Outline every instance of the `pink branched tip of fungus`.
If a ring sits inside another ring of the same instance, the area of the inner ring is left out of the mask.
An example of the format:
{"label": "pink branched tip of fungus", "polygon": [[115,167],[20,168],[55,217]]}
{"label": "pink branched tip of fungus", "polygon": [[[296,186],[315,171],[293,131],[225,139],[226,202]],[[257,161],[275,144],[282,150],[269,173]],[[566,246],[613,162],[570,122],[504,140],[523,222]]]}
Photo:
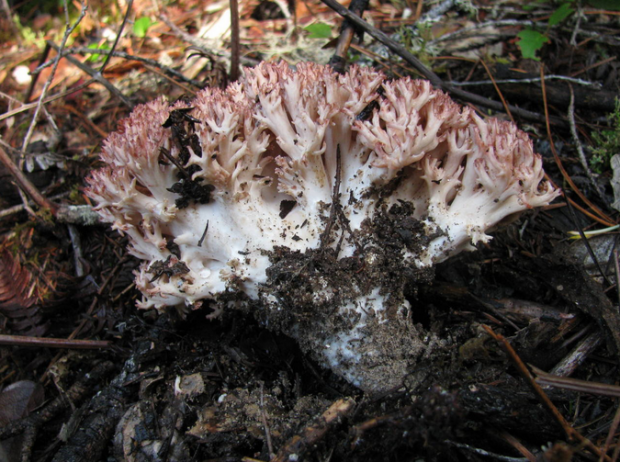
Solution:
{"label": "pink branched tip of fungus", "polygon": [[[479,118],[471,109],[461,107],[427,82],[408,78],[388,81],[380,71],[354,66],[341,76],[328,67],[309,63],[298,65],[296,71],[283,63],[261,63],[225,90],[205,89],[191,102],[170,105],[162,98],[138,107],[105,142],[101,156],[107,167],[92,174],[87,194],[97,202],[100,215],[130,237],[132,253],[145,260],[137,275],[138,286],[145,296],[140,306],[164,307],[181,303],[195,305],[206,299],[216,299],[234,288],[255,300],[267,278],[270,252],[282,247],[302,253],[327,243],[344,258],[360,254],[360,243],[377,239],[377,235],[369,232],[373,219],[393,206],[408,202],[411,218],[420,222],[425,244],[416,250],[404,249],[402,255],[420,268],[430,266],[491,237],[485,234],[508,215],[550,203],[558,194],[544,178],[541,159],[533,150],[531,140],[513,124]],[[321,239],[335,197],[340,202],[336,229],[345,237],[326,241]],[[174,257],[180,263],[161,277],[154,277],[153,263],[172,262]],[[334,196],[335,183],[339,181],[338,196]]]}

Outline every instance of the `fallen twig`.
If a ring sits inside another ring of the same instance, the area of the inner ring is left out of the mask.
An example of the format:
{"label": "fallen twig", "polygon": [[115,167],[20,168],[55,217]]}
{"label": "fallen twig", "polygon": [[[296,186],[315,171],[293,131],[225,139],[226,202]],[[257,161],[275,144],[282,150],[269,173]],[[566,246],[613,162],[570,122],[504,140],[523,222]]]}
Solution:
{"label": "fallen twig", "polygon": [[574,113],[575,105],[575,97],[572,85],[568,85],[570,92],[570,102],[567,114],[571,135],[576,149],[579,156],[580,162],[594,190],[602,201],[609,207],[609,205],[599,185],[590,169],[582,146],[579,140],[577,132]]}
{"label": "fallen twig", "polygon": [[[454,96],[466,101],[501,112],[505,110],[502,103],[457,88],[443,81],[439,76],[429,69],[417,58],[412,54],[402,45],[398,43],[379,30],[372,26],[355,14],[351,12],[335,0],[322,0],[322,2],[363,30],[377,40],[385,45],[393,52],[398,55],[406,61],[412,66],[425,78],[431,82],[434,86],[447,92]],[[546,119],[543,115],[510,105],[507,105],[512,113],[526,119],[541,122]],[[552,118],[553,122],[560,126],[566,126],[565,121],[557,118]]]}
{"label": "fallen twig", "polygon": [[240,72],[239,66],[240,58],[240,42],[239,19],[239,11],[238,0],[229,0],[231,20],[231,48],[230,71],[230,82],[234,82],[238,80]]}
{"label": "fallen twig", "polygon": [[54,216],[58,210],[58,206],[50,201],[41,194],[38,190],[15,164],[1,146],[0,148],[0,161],[12,175],[21,190],[25,191],[35,203],[41,207],[41,208],[49,210]]}
{"label": "fallen twig", "polygon": [[[345,71],[347,53],[357,29],[352,22],[346,19],[342,24],[338,41],[334,53],[330,59],[329,63],[336,72],[343,74]],[[368,7],[369,1],[367,0],[353,0],[349,6],[349,10],[361,17],[362,17],[363,13]]]}
{"label": "fallen twig", "polygon": [[555,147],[552,134],[546,95],[546,89],[544,77],[544,70],[543,66],[540,66],[541,85],[543,98],[543,105],[545,113],[545,121],[550,147],[557,165],[561,172],[563,177],[570,186],[573,191],[579,196],[581,200],[591,208],[600,218],[606,222],[607,226],[611,226],[616,223],[611,218],[592,203],[581,191],[574,183],[571,177],[565,169]]}
{"label": "fallen twig", "polygon": [[569,439],[578,441],[597,455],[606,461],[612,460],[600,451],[601,450],[588,439],[583,436],[580,432],[573,428],[551,401],[540,385],[535,379],[530,370],[523,362],[507,340],[500,334],[495,333],[491,327],[483,325],[484,330],[494,339],[500,344],[515,366],[531,387],[541,401],[561,426]]}
{"label": "fallen twig", "polygon": [[39,113],[44,103],[47,91],[53,80],[60,60],[60,53],[64,48],[67,41],[70,35],[80,23],[86,13],[87,7],[85,3],[83,3],[78,17],[72,25],[69,22],[69,17],[66,2],[65,3],[66,28],[60,46],[56,47],[56,50],[59,51],[59,58],[55,62],[49,77],[45,83],[38,99],[32,121],[24,138],[22,145],[22,151],[26,152],[38,118]]}
{"label": "fallen twig", "polygon": [[301,435],[296,435],[288,441],[271,461],[274,462],[286,462],[292,460],[294,454],[298,460],[303,460],[303,453],[322,438],[329,429],[351,413],[356,402],[352,399],[348,398],[346,399],[340,399],[333,403],[321,416],[316,423],[307,427]]}
{"label": "fallen twig", "polygon": [[603,396],[620,397],[620,386],[610,384],[593,382],[590,381],[552,375],[532,366],[530,366],[535,375],[535,379],[536,383],[542,386],[548,386],[562,389]]}
{"label": "fallen twig", "polygon": [[[124,104],[131,109],[133,108],[134,104],[126,97],[99,72],[84,64],[69,54],[63,56],[72,64],[90,76],[94,80],[103,85],[106,89],[120,100]],[[61,50],[59,46],[48,40],[47,43],[60,54]]]}
{"label": "fallen twig", "polygon": [[109,348],[113,346],[110,341],[87,340],[77,340],[53,338],[36,337],[0,334],[0,345],[13,346],[41,347],[54,348],[79,349],[94,349]]}

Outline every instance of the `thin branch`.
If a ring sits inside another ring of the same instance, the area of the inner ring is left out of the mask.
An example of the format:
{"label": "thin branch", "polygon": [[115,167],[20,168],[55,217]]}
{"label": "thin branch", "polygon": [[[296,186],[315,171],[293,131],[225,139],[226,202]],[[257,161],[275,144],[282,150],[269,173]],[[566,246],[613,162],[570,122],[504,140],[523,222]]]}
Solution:
{"label": "thin branch", "polygon": [[611,226],[614,224],[613,220],[587,199],[580,189],[576,186],[571,177],[565,169],[553,142],[553,137],[550,124],[548,106],[546,94],[546,87],[544,77],[544,70],[543,66],[540,66],[540,70],[543,105],[545,113],[545,120],[546,128],[551,150],[555,161],[563,177],[570,186],[573,191],[578,195],[580,199],[592,209],[599,217],[607,222],[607,226]]}
{"label": "thin branch", "polygon": [[495,340],[500,344],[510,359],[544,405],[551,413],[564,430],[569,439],[578,441],[598,456],[603,455],[605,462],[611,459],[602,453],[601,450],[588,439],[583,436],[580,432],[573,428],[551,401],[548,396],[542,388],[537,382],[531,372],[507,340],[500,334],[495,333],[489,326],[483,325],[484,330]]}
{"label": "thin branch", "polygon": [[575,105],[575,97],[572,85],[569,85],[570,95],[570,101],[567,116],[571,133],[575,147],[578,153],[581,164],[593,188],[601,200],[609,207],[609,205],[599,185],[590,169],[582,146],[579,139],[577,132],[574,113]]}
{"label": "thin branch", "polygon": [[[134,105],[113,85],[97,71],[79,61],[69,54],[63,56],[72,64],[87,74],[91,76],[91,78],[101,84],[129,108],[132,109]],[[46,41],[60,54],[60,47],[50,41]]]}
{"label": "thin branch", "polygon": [[[32,78],[28,89],[26,93],[24,98],[24,102],[29,102],[38,81],[39,76],[39,72],[31,71]],[[51,48],[48,44],[46,44],[42,53],[39,59],[39,66],[48,60],[48,56]],[[53,59],[50,65],[56,62]],[[60,59],[58,55],[55,59]]]}
{"label": "thin branch", "polygon": [[240,72],[239,66],[240,58],[240,41],[239,18],[239,11],[238,0],[229,0],[231,20],[231,48],[230,71],[230,82],[234,82],[238,80]]}
{"label": "thin branch", "polygon": [[316,421],[316,422],[305,428],[301,435],[296,435],[286,442],[275,457],[272,460],[272,462],[284,462],[292,460],[294,455],[301,461],[306,451],[311,448],[320,441],[329,430],[337,425],[354,411],[355,407],[355,401],[349,397],[335,401]]}
{"label": "thin branch", "polygon": [[109,341],[87,340],[73,340],[58,338],[50,338],[23,336],[0,334],[0,345],[11,346],[50,348],[83,349],[96,349],[109,348],[113,345]]}
{"label": "thin branch", "polygon": [[[350,11],[335,0],[321,0],[328,6],[342,16],[350,21],[387,47],[406,61],[412,66],[425,78],[431,82],[434,86],[443,90],[454,96],[475,104],[492,109],[499,112],[505,111],[502,103],[462,90],[442,81],[440,77],[427,67],[403,46]],[[541,122],[546,119],[543,115],[510,105],[508,107],[513,114],[527,119]],[[560,119],[554,118],[553,122],[561,126],[565,125],[564,121]]]}
{"label": "thin branch", "polygon": [[97,364],[90,373],[84,375],[82,379],[74,383],[66,392],[55,398],[43,408],[36,411],[21,419],[12,421],[5,426],[0,428],[0,440],[4,440],[21,433],[30,427],[38,427],[48,422],[71,403],[75,403],[79,401],[96,387],[96,385],[102,381],[104,377],[114,370],[114,365],[110,360]]}
{"label": "thin branch", "polygon": [[[21,190],[25,191],[35,203],[42,208],[48,209],[54,216],[58,210],[58,206],[54,204],[42,195],[38,190],[15,164],[5,151],[0,146],[0,161],[12,175]],[[25,208],[29,208],[26,201],[24,205]]]}
{"label": "thin branch", "polygon": [[[345,20],[341,26],[339,38],[334,53],[330,59],[329,64],[335,71],[342,74],[345,70],[347,59],[346,59],[349,47],[351,46],[354,37],[358,30],[351,21]],[[361,17],[366,9],[368,8],[369,0],[353,0],[349,6],[349,10]]]}
{"label": "thin branch", "polygon": [[[91,79],[67,90],[62,92],[46,98],[42,103],[45,104],[61,99],[69,95],[89,86],[95,80]],[[38,102],[24,104],[18,108],[8,111],[0,115],[0,121],[1,121],[27,111],[34,108],[38,106]]]}
{"label": "thin branch", "polygon": [[340,196],[341,174],[341,158],[340,145],[337,146],[336,169],[335,179],[332,194],[332,201],[329,218],[325,229],[320,237],[320,247],[323,251],[326,248],[331,232],[333,226],[338,215],[338,209],[340,206]]}
{"label": "thin branch", "polygon": [[[602,453],[606,454],[610,448],[619,425],[620,425],[620,405],[617,405],[616,412],[614,418],[610,427],[608,433]],[[614,452],[613,460],[617,460],[617,453],[616,455],[617,446]],[[599,462],[603,462],[603,456],[599,457]]]}
{"label": "thin branch", "polygon": [[[14,214],[19,213],[25,210],[24,204],[23,203],[1,210],[0,211],[0,219]],[[63,198],[69,196],[70,192],[65,192],[51,197],[50,200],[51,201]],[[35,204],[35,202],[29,199],[27,204],[29,207]]]}
{"label": "thin branch", "polygon": [[[82,47],[74,47],[65,49],[63,56],[71,54],[81,54],[85,55],[92,54],[108,55],[114,57],[119,57],[131,61],[136,61],[159,69],[167,74],[192,85],[198,88],[202,88],[204,85],[199,81],[187,77],[178,71],[162,64],[155,60],[134,55],[121,51],[115,51],[104,49],[97,49]],[[34,72],[38,72],[51,64],[48,62],[37,68]]]}
{"label": "thin branch", "polygon": [[113,45],[110,50],[110,53],[106,54],[104,61],[98,72],[102,74],[107,66],[111,57],[111,53],[115,51],[117,46],[128,19],[129,14],[131,10],[133,4],[133,0],[128,0],[127,5],[126,12],[124,16],[123,21],[118,32],[117,33]]}
{"label": "thin branch", "polygon": [[52,82],[58,67],[60,60],[61,53],[64,48],[69,37],[84,17],[86,13],[87,7],[85,3],[82,3],[80,14],[72,26],[68,21],[68,7],[66,1],[64,6],[67,16],[66,29],[61,44],[57,49],[58,53],[58,58],[55,62],[49,77],[44,86],[38,100],[33,118],[25,137],[22,146],[22,151],[26,152],[35,127],[37,119],[43,105],[48,89]]}
{"label": "thin branch", "polygon": [[[448,82],[449,85],[458,87],[473,86],[492,85],[493,83],[502,84],[509,84],[513,83],[517,84],[528,83],[537,83],[541,81],[541,77],[531,77],[533,78],[513,79],[485,80],[461,82],[453,81]],[[590,82],[585,80],[559,75],[545,75],[544,79],[548,81],[551,80],[560,80],[584,86],[598,87],[598,83]]]}

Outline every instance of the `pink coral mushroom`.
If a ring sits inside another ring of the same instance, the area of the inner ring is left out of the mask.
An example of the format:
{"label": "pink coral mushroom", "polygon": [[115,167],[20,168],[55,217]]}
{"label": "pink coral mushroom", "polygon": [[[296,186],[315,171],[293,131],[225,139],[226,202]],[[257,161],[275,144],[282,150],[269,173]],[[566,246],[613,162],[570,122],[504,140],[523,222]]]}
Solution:
{"label": "pink coral mushroom", "polygon": [[[381,72],[356,66],[342,76],[325,66],[300,63],[294,71],[285,64],[264,63],[245,72],[245,77],[225,90],[205,89],[190,103],[169,104],[162,98],[137,108],[106,141],[101,157],[109,166],[92,174],[88,191],[103,219],[130,237],[131,253],[143,260],[135,280],[144,297],[138,306],[160,308],[182,304],[197,306],[204,300],[214,300],[220,310],[231,304],[229,292],[244,293],[247,305],[258,306],[259,319],[296,337],[317,359],[365,390],[380,391],[394,386],[428,345],[414,336],[412,327],[403,328],[410,305],[403,293],[404,285],[421,278],[424,270],[475,244],[491,239],[486,233],[506,217],[550,202],[559,194],[545,179],[541,161],[527,136],[513,124],[492,119],[483,120],[469,108],[462,108],[427,82],[408,78],[387,81]],[[308,311],[316,312],[315,327],[300,327]],[[341,321],[325,320],[325,312]],[[409,336],[401,341],[393,339],[396,334]]]}

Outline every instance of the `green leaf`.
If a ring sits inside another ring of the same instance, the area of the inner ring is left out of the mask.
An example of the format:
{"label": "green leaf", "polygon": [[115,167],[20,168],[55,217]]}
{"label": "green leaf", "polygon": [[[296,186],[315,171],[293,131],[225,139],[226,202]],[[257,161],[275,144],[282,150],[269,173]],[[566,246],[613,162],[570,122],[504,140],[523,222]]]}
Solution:
{"label": "green leaf", "polygon": [[549,42],[549,38],[545,35],[533,30],[526,29],[517,34],[518,40],[517,44],[521,50],[522,56],[527,59],[539,60],[535,53],[542,48],[545,43]]}
{"label": "green leaf", "polygon": [[[101,46],[96,43],[95,43],[88,45],[88,47],[86,48],[93,49],[100,49],[109,50],[109,46],[105,43],[104,42]],[[93,53],[95,54],[91,54],[87,59],[87,62],[93,62],[97,61],[100,57],[101,55],[98,53]]]}
{"label": "green leaf", "polygon": [[149,17],[140,17],[134,21],[133,30],[136,37],[141,38],[145,37],[150,27],[155,24]]}
{"label": "green leaf", "polygon": [[321,39],[326,38],[330,38],[332,34],[332,27],[324,23],[315,23],[305,27],[305,30],[309,32],[308,38],[317,38]]}
{"label": "green leaf", "polygon": [[548,21],[549,26],[553,26],[558,24],[572,14],[575,10],[571,7],[571,3],[565,3],[558,7],[550,17]]}

